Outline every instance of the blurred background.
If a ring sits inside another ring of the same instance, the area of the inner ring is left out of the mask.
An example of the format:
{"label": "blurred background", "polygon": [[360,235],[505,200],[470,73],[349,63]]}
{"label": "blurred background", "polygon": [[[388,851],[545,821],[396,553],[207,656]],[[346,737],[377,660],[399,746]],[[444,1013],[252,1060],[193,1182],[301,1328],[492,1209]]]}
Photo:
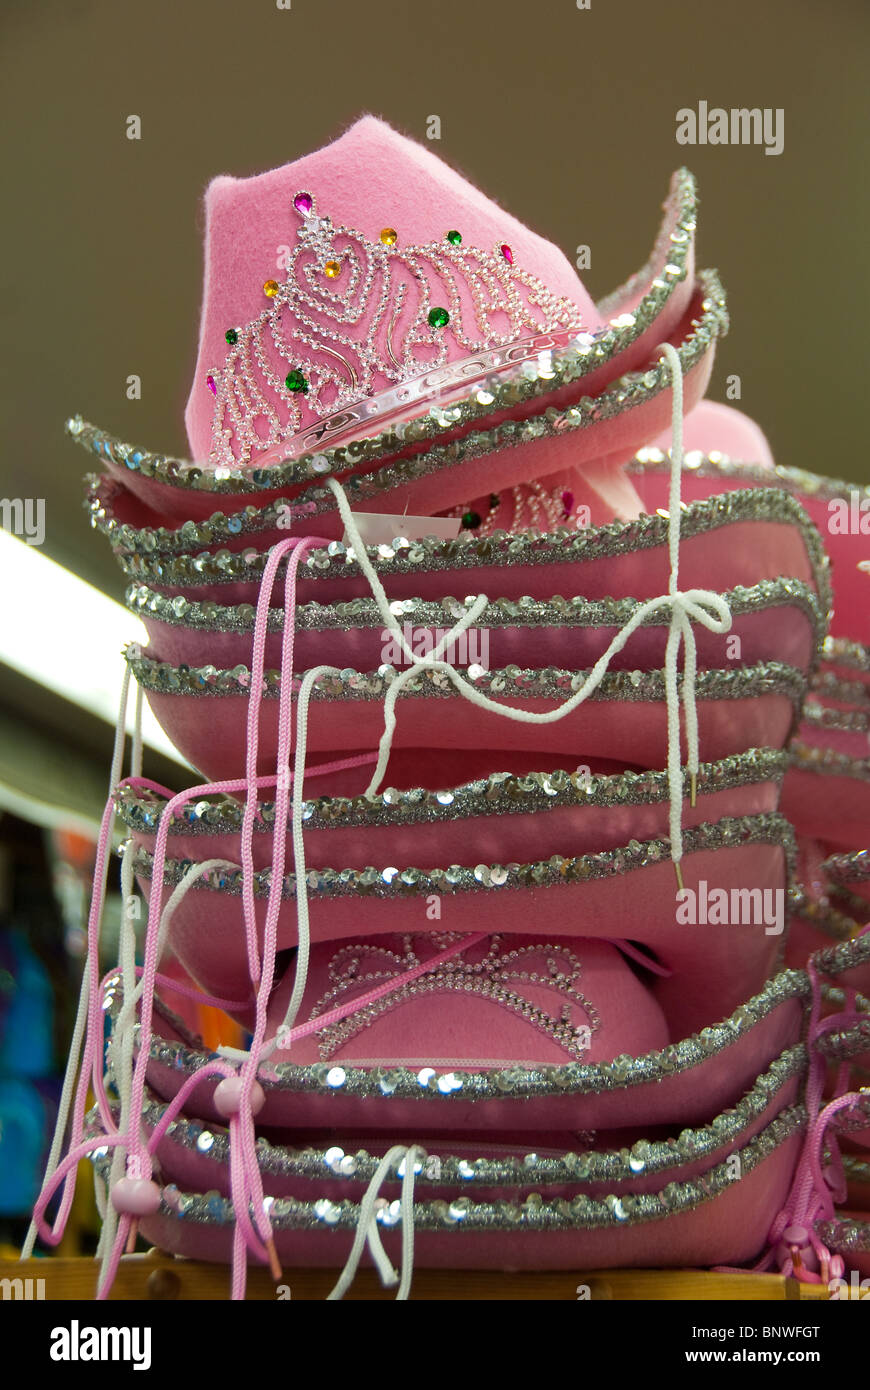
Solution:
{"label": "blurred background", "polygon": [[[870,200],[867,85],[870,9],[865,0],[587,0],[437,0],[148,0],[3,0],[1,97],[6,215],[3,221],[3,440],[0,497],[44,500],[45,537],[36,548],[0,530],[0,1245],[20,1239],[58,1086],[81,957],[96,825],[106,796],[122,638],[137,636],[137,623],[118,607],[124,584],[104,540],[90,531],[81,503],[85,455],[63,436],[64,419],[75,412],[134,443],[183,457],[187,451],[182,416],[194,368],[201,287],[202,193],[213,175],[259,173],[323,145],[366,110],[424,141],[430,116],[440,117],[441,139],[430,146],[495,199],[573,256],[580,243],[592,248],[584,283],[599,299],[646,261],[672,169],[686,163],[700,182],[699,265],[718,267],[729,295],[733,329],[719,351],[710,396],[723,400],[725,376],[740,376],[740,407],[759,421],[781,463],[857,482],[870,480],[864,442]],[[678,146],[676,112],[707,105],[784,110],[784,152],[766,156],[763,146]],[[145,774],[177,786],[184,775],[152,726]],[[130,374],[142,378],[141,400],[126,399]],[[131,115],[141,118],[141,140],[126,138]]]}

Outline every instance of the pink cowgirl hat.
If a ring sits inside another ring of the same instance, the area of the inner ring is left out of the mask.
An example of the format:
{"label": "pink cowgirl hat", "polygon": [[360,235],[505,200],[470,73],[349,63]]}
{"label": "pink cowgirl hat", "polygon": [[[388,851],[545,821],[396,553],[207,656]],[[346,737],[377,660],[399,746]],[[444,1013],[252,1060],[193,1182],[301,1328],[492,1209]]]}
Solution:
{"label": "pink cowgirl hat", "polygon": [[670,340],[682,353],[688,408],[701,398],[711,371],[714,340],[727,326],[721,289],[710,274],[696,276],[694,262],[695,203],[693,179],[683,170],[674,175],[661,229],[648,264],[597,306],[562,251],[511,216],[431,152],[368,115],[325,148],[253,178],[217,177],[206,191],[205,281],[197,363],[185,417],[193,463],[156,455],[121,442],[75,418],[69,430],[158,515],[200,520],[214,508],[213,493],[229,493],[228,506],[279,491],[307,505],[326,473],[379,476],[386,461],[415,460],[415,468],[392,469],[390,509],[429,515],[514,484],[580,467],[591,497],[611,515],[638,512],[636,493],[621,477],[621,465],[668,423],[668,375],[658,362],[657,345]]}
{"label": "pink cowgirl hat", "polygon": [[[853,1234],[826,1230],[859,1203],[819,1169],[840,1118],[859,1147],[868,1119],[847,1067],[866,1063],[868,936],[785,971],[789,919],[817,904],[795,877],[830,871],[799,848],[778,805],[798,724],[826,724],[845,691],[814,684],[820,713],[807,720],[806,688],[817,680],[830,603],[829,575],[815,535],[754,426],[734,414],[692,421],[726,317],[718,283],[694,272],[692,180],[678,173],[650,265],[596,309],[564,257],[419,148],[368,117],[328,148],[250,181],[218,179],[207,195],[206,289],[197,377],[186,417],[195,464],[157,457],[71,422],[111,475],[95,514],[139,585],[128,601],[147,618],[149,652],[130,651],[95,880],[79,1035],[46,1184],[34,1215],[45,1240],[60,1238],[79,1158],[90,1153],[107,1181],[100,1295],[138,1232],[174,1251],[233,1261],[233,1296],[242,1297],[247,1259],[334,1261],[333,1227],[356,1230],[337,1297],[366,1247],[384,1274],[380,1227],[401,1226],[404,1298],[416,1228],[423,1263],[656,1263],[762,1259],[827,1278]],[[125,704],[133,675],[210,782],[173,794],[143,779],[139,733],[122,783]],[[552,487],[590,505],[588,536],[487,533],[482,517],[521,530],[506,490]],[[249,1047],[205,1051],[163,1007],[165,952],[174,952],[183,997],[206,1002],[252,1030]],[[463,542],[367,545],[360,512],[470,512]],[[123,915],[117,971],[98,976],[102,902],[116,806],[131,833],[121,857]],[[701,884],[779,904],[774,922],[682,918],[676,905],[701,900]],[[685,458],[699,492],[682,507],[683,413],[690,450],[731,449],[752,491],[724,488],[711,506],[708,467]],[[511,1194],[533,1130],[562,1192]],[[488,665],[440,657],[445,644],[484,623],[493,645]],[[409,652],[399,619],[443,634],[431,656]],[[672,450],[636,470],[628,460],[664,430],[671,409]],[[505,1231],[492,1246],[444,1243],[441,1216],[461,1232]],[[202,596],[181,564],[217,584],[226,563],[241,592]],[[135,883],[149,904],[141,968],[134,961]],[[446,1182],[422,1166],[430,1139],[444,1154]],[[44,1213],[62,1183],[60,1211],[49,1232]],[[107,1069],[103,1065],[104,1014],[113,1017]],[[391,665],[378,633],[404,644]],[[315,1181],[293,1168],[303,1150]],[[71,1148],[58,1165],[67,1117]],[[98,1109],[85,1125],[89,1085]]]}

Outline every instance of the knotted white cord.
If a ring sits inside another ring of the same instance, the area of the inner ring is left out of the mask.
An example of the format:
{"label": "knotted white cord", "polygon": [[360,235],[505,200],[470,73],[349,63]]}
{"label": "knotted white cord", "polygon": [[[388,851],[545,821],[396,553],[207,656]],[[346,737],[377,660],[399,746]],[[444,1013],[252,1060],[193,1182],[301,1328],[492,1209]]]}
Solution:
{"label": "knotted white cord", "polygon": [[[681,888],[683,782],[681,768],[679,683],[677,662],[681,641],[685,646],[682,691],[692,806],[700,761],[696,697],[697,649],[691,622],[697,622],[715,634],[723,634],[731,628],[732,617],[728,603],[718,592],[704,589],[678,590],[681,514],[682,428],[683,393],[682,367],[678,353],[669,342],[660,346],[672,379],[673,397],[668,539],[670,570],[668,593],[640,604],[591,670],[583,685],[556,709],[542,713],[509,707],[488,697],[462,677],[455,667],[441,658],[446,640],[428,655],[416,655],[409,646],[366,551],[344,490],[334,478],[325,479],[334,496],[356,559],[369,584],[384,625],[391,632],[410,662],[409,668],[394,678],[385,697],[385,727],[380,742],[378,759],[366,795],[373,798],[384,777],[396,724],[395,702],[405,685],[423,669],[442,671],[462,697],[478,707],[517,722],[541,725],[561,720],[586,700],[600,685],[614,655],[624,647],[633,633],[651,615],[667,607],[671,613],[664,665],[667,722],[670,838],[672,857]],[[480,594],[455,631],[481,614],[488,600]]]}
{"label": "knotted white cord", "polygon": [[[413,1274],[414,1242],[414,1194],[415,1164],[418,1156],[424,1156],[424,1151],[416,1146],[395,1145],[391,1148],[380,1162],[360,1203],[354,1241],[343,1271],[326,1301],[339,1301],[351,1286],[367,1242],[383,1285],[388,1288],[400,1283],[395,1301],[406,1301],[409,1296]],[[378,1227],[376,1207],[381,1187],[392,1167],[403,1164],[400,1205],[401,1221],[401,1281],[383,1248]]]}
{"label": "knotted white cord", "polygon": [[[697,653],[692,621],[719,635],[729,631],[732,619],[728,602],[716,591],[699,589],[680,592],[678,586],[681,509],[680,501],[682,458],[682,370],[678,352],[668,343],[661,346],[673,380],[672,436],[668,540],[670,564],[669,593],[644,602],[616,635],[581,687],[556,709],[542,713],[508,707],[482,694],[442,657],[443,651],[479,617],[489,601],[481,594],[428,655],[416,655],[408,644],[366,550],[344,490],[334,478],[325,479],[333,493],[357,562],[368,582],[382,620],[408,658],[410,666],[393,679],[384,701],[385,728],[380,741],[378,761],[365,795],[373,799],[385,773],[396,725],[395,703],[404,686],[421,670],[443,671],[459,694],[480,708],[520,723],[545,724],[564,718],[588,698],[600,684],[614,656],[649,615],[668,607],[671,613],[664,668],[667,720],[670,846],[678,882],[682,889],[680,863],[683,853],[682,820],[683,787],[680,739],[680,697],[677,666],[680,643],[684,643],[683,703],[692,806],[700,761],[696,699]],[[262,1058],[270,1056],[295,1023],[307,983],[310,955],[310,930],[307,875],[302,819],[309,705],[312,688],[322,676],[340,674],[337,667],[321,665],[304,673],[297,700],[291,818],[295,882],[298,948],[292,994],[276,1037],[263,1044]],[[228,1050],[223,1054],[234,1059],[245,1054]]]}
{"label": "knotted white cord", "polygon": [[[684,643],[683,705],[693,805],[699,759],[696,693],[697,654],[692,622],[698,622],[714,633],[727,633],[733,620],[727,603],[716,591],[696,589],[682,593],[678,590],[682,451],[682,368],[678,354],[669,343],[660,349],[670,369],[673,391],[672,437],[668,535],[670,570],[668,594],[641,604],[610,644],[581,687],[557,709],[541,713],[516,709],[496,702],[469,684],[443,656],[444,649],[480,617],[489,599],[481,594],[429,655],[417,656],[407,643],[365,549],[344,490],[334,478],[327,478],[360,568],[365,575],[383,621],[409,659],[409,668],[395,677],[385,697],[385,727],[380,742],[378,760],[366,795],[373,798],[385,774],[396,724],[395,703],[404,686],[421,670],[442,671],[460,695],[478,707],[518,722],[543,725],[564,718],[588,698],[600,684],[614,656],[649,615],[667,606],[671,613],[664,668],[668,732],[669,823],[672,855],[678,875],[682,851],[682,793],[679,689],[677,664],[680,642]],[[294,986],[281,1031],[292,1028],[306,988],[310,950],[310,935],[302,815],[310,692],[319,676],[339,673],[336,667],[320,666],[304,674],[298,697],[292,807],[292,832],[298,920],[298,948]],[[367,1240],[384,1282],[397,1280],[381,1245],[375,1213],[379,1189],[393,1161],[403,1154],[406,1160],[402,1191],[403,1272],[398,1297],[407,1299],[413,1266],[413,1189],[415,1148],[393,1147],[379,1165],[361,1204],[356,1236],[345,1270],[329,1298],[341,1299],[353,1278]],[[142,988],[135,985],[135,935],[127,914],[132,888],[132,866],[126,854],[122,874],[124,901],[119,963],[124,981],[124,1003],[115,1033],[122,1109],[129,1106],[135,1003]],[[71,1050],[46,1177],[58,1166],[88,1012],[88,974],[85,970]],[[193,866],[175,889],[160,918],[159,947],[162,951],[172,914],[191,885],[207,868],[227,865],[223,859]],[[129,669],[125,672],[110,783],[112,791],[120,778]],[[134,772],[141,767],[141,694],[139,690],[133,749]],[[31,1225],[21,1257],[31,1254],[37,1230]],[[101,1245],[105,1263],[112,1245],[104,1230]],[[278,1043],[275,1038],[261,1052],[265,1059]],[[106,888],[105,878],[99,887],[102,911]]]}

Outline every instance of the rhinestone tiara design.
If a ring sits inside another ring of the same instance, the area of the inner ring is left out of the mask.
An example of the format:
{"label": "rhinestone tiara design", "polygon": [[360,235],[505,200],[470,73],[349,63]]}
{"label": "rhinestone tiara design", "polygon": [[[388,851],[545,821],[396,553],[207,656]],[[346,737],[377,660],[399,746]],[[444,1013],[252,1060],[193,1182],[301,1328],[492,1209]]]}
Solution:
{"label": "rhinestone tiara design", "polygon": [[285,280],[267,279],[262,289],[268,304],[247,326],[226,328],[228,351],[223,367],[210,369],[205,383],[215,396],[211,462],[220,467],[291,457],[353,435],[356,429],[435,399],[570,341],[582,326],[579,306],[553,294],[535,276],[515,266],[511,246],[501,242],[491,252],[463,244],[460,231],[448,230],[443,241],[399,248],[397,231],[386,226],[374,242],[318,213],[313,194],[302,191],[291,202],[300,219],[295,244],[279,248]]}
{"label": "rhinestone tiara design", "polygon": [[[310,1019],[316,1019],[354,992],[364,991],[377,981],[395,980],[397,986],[391,993],[336,1022],[324,1024],[317,1034],[321,1060],[329,1060],[341,1047],[386,1014],[417,997],[453,991],[485,997],[547,1034],[577,1060],[581,1060],[601,1022],[598,1011],[577,987],[582,971],[580,956],[562,944],[541,943],[504,950],[500,935],[490,937],[486,953],[474,961],[459,958],[409,983],[402,983],[402,975],[419,964],[418,941],[427,953],[433,947],[443,951],[458,939],[457,933],[433,933],[427,938],[403,937],[401,952],[380,944],[355,942],[337,949],[328,966],[330,986],[311,1009]],[[540,999],[552,994],[558,1014],[550,1013]]]}

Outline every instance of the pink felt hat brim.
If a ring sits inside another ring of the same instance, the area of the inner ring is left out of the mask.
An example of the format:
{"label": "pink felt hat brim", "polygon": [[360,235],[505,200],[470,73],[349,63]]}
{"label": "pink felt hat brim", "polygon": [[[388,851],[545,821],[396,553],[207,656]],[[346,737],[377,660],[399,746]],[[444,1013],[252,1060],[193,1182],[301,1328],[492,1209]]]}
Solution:
{"label": "pink felt hat brim", "polygon": [[[634,1173],[633,1177],[543,1183],[540,1171],[531,1170],[525,1185],[499,1185],[476,1178],[463,1184],[463,1192],[476,1201],[523,1201],[529,1191],[539,1191],[546,1197],[568,1199],[580,1193],[600,1199],[609,1194],[656,1192],[667,1182],[683,1182],[701,1176],[758,1135],[774,1117],[797,1102],[803,1080],[797,1075],[790,1077],[739,1132],[699,1158],[680,1161],[676,1153],[668,1169]],[[163,1182],[189,1192],[217,1191],[221,1196],[231,1196],[230,1169],[225,1156],[216,1157],[218,1146],[214,1144],[204,1151],[179,1140],[177,1131],[168,1132],[155,1150]],[[297,1200],[360,1200],[360,1180],[331,1173],[325,1165],[317,1176],[286,1176],[274,1171],[273,1152],[260,1159],[264,1194],[282,1197],[291,1189]],[[428,1153],[435,1152],[470,1161],[478,1157],[524,1157],[529,1149],[522,1136],[502,1134],[477,1140],[472,1136],[417,1132],[414,1141]],[[630,1127],[604,1133],[597,1131],[588,1151],[599,1153],[628,1148],[645,1136]],[[575,1132],[542,1134],[534,1147],[538,1158],[561,1158],[578,1143]],[[387,1141],[379,1136],[361,1141],[356,1134],[328,1135],[341,1138],[346,1153],[362,1150],[380,1157]],[[425,1166],[415,1185],[416,1200],[453,1199],[453,1191],[427,1181]],[[291,1131],[287,1136],[287,1148],[293,1151],[315,1144],[312,1137]],[[385,1182],[382,1192],[389,1202],[399,1195],[395,1181]],[[227,1130],[211,1123],[211,1132],[221,1139],[225,1155]],[[281,1154],[287,1151],[272,1135],[269,1143]],[[152,1132],[154,1121],[150,1116],[143,1121],[146,1132]]]}
{"label": "pink felt hat brim", "polygon": [[[518,556],[509,564],[489,562],[484,542],[468,547],[474,564],[443,565],[437,569],[401,570],[374,557],[379,576],[389,598],[407,598],[409,591],[422,598],[440,598],[446,593],[463,594],[473,585],[474,591],[507,598],[581,593],[588,598],[635,596],[643,600],[666,592],[669,573],[667,543],[637,546],[628,526],[622,548],[614,554],[610,544],[597,554],[595,540],[571,559],[531,563]],[[785,575],[818,586],[818,576],[796,516],[793,521],[735,516],[723,525],[713,524],[680,540],[680,578],[685,588],[710,587],[711,578],[720,591]],[[192,568],[192,556],[203,553],[201,545],[187,545],[179,534],[171,552],[190,556],[191,582],[171,585],[161,577],[162,551],[157,543],[142,556],[141,579],[156,591],[197,601],[211,599],[219,604],[255,603],[260,590],[259,575],[249,581],[208,583]],[[370,595],[366,579],[357,573],[319,574],[307,560],[298,569],[297,601],[331,603]],[[115,524],[145,525],[142,506],[115,483],[103,483],[98,493],[102,509]],[[220,548],[237,554],[254,549],[261,553],[287,535],[277,530],[226,538]],[[283,577],[278,574],[270,598],[273,605],[283,602]],[[119,540],[119,553],[134,559]],[[148,525],[157,521],[148,514]]]}
{"label": "pink felt hat brim", "polygon": [[[441,1233],[417,1230],[415,1241],[415,1263],[419,1268],[518,1269],[588,1269],[592,1268],[736,1265],[749,1263],[763,1249],[770,1224],[786,1199],[803,1138],[798,1133],[788,1138],[738,1182],[694,1210],[672,1214],[663,1220],[590,1231],[486,1231]],[[140,1228],[144,1238],[171,1253],[222,1263],[229,1261],[233,1227],[185,1221],[158,1215],[141,1219]],[[313,1267],[341,1267],[350,1251],[351,1231],[277,1231],[275,1239],[280,1258],[289,1265]],[[399,1261],[399,1236],[386,1232],[383,1244],[393,1260]]]}
{"label": "pink felt hat brim", "polygon": [[[559,721],[533,728],[503,719],[497,724],[500,748],[533,752],[547,761],[556,754],[583,762],[589,749],[598,756],[645,768],[662,768],[667,761],[667,726],[664,701],[627,702],[592,698]],[[202,696],[170,694],[147,689],[148,705],[181,754],[211,781],[243,776],[246,762],[247,695]],[[745,698],[698,699],[699,740],[705,760],[712,761],[755,747],[783,747],[793,726],[795,712],[791,697],[774,691]],[[399,711],[393,747],[474,748],[491,746],[495,716],[455,697],[410,698]],[[350,699],[311,702],[307,747],[310,752],[340,755],[376,749],[384,727],[382,702]],[[278,741],[278,700],[264,700],[259,717],[258,775],[274,774]],[[554,709],[556,701],[535,698],[511,701],[512,706],[538,713]]]}
{"label": "pink felt hat brim", "polygon": [[[637,497],[618,472],[643,444],[666,428],[672,409],[670,390],[664,390],[607,418],[591,420],[586,427],[559,434],[519,440],[438,469],[410,484],[397,483],[355,503],[355,510],[433,515],[477,497],[572,468],[578,476],[575,486],[579,500],[590,504],[593,524],[604,524],[615,515],[629,517],[638,514]],[[219,508],[229,514],[252,502],[259,506],[281,497],[293,498],[302,485],[259,488],[248,493],[222,495],[173,487],[106,459],[108,470],[155,513],[165,519],[203,521]],[[691,410],[704,396],[713,367],[715,348],[711,343],[683,376],[685,409]],[[694,336],[693,322],[707,293],[699,288],[685,314],[669,333],[655,333],[657,343],[668,341],[678,348]],[[318,534],[337,539],[343,529],[338,514],[330,510],[309,520],[303,518],[293,523],[285,534]],[[582,382],[572,384],[572,393],[561,408],[565,409],[587,395]],[[379,459],[370,468],[382,468],[390,459]],[[489,427],[488,418],[477,425]]]}
{"label": "pink felt hat brim", "polygon": [[[443,902],[450,929],[524,935],[534,920],[536,934],[634,940],[646,946],[674,976],[656,980],[653,990],[665,1010],[673,1036],[681,1036],[714,1016],[723,1016],[762,985],[783,947],[783,937],[754,924],[689,928],[676,920],[676,888],[672,863],[659,861],[614,877],[518,890],[452,893]],[[239,896],[200,884],[189,891],[174,913],[170,935],[171,947],[188,973],[209,993],[239,1005],[227,1011],[244,1020],[248,1015],[251,991]],[[313,943],[343,941],[376,935],[417,932],[425,922],[425,900],[418,895],[386,898],[356,895],[331,897],[309,893],[310,932]],[[784,892],[786,886],[784,849],[775,843],[743,843],[726,848],[690,851],[683,860],[683,882]],[[283,899],[277,921],[277,950],[297,944],[296,901]],[[258,939],[262,942],[267,900],[255,899]],[[140,888],[150,901],[152,882],[140,875]],[[169,885],[163,886],[161,906],[169,899]]]}
{"label": "pink felt hat brim", "polygon": [[[272,1130],[327,1131],[341,1125],[347,1132],[381,1129],[393,1133],[438,1132],[486,1134],[629,1129],[633,1131],[709,1123],[719,1111],[735,1105],[761,1072],[800,1039],[805,1011],[799,987],[795,987],[741,1032],[735,1031],[722,1048],[703,1056],[703,1049],[695,1063],[643,1082],[599,1081],[594,1067],[585,1081],[579,1078],[554,1094],[476,1099],[461,1092],[444,1093],[416,1088],[415,1096],[356,1096],[350,1091],[305,1085],[306,1069],[301,1069],[298,1080],[274,1082],[263,1076],[265,1103],[257,1118],[258,1126]],[[147,1067],[148,1086],[165,1102],[172,1099],[191,1070],[210,1054],[190,1051],[163,1060],[158,1040]],[[216,1082],[208,1077],[192,1091],[185,1104],[186,1115],[222,1123],[212,1100]],[[182,1036],[158,1009],[153,1022],[160,1039],[177,1042]],[[726,1017],[713,1004],[704,1020],[705,1025]]]}
{"label": "pink felt hat brim", "polygon": [[[486,669],[499,669],[514,665],[534,669],[551,667],[590,670],[620,630],[614,626],[587,627],[559,621],[488,625],[483,617],[478,625],[486,630]],[[735,615],[728,636],[737,640],[741,663],[749,667],[767,659],[807,671],[812,666],[816,643],[814,626],[802,605],[786,603]],[[253,619],[247,632],[228,632],[163,621],[153,615],[146,606],[136,609],[148,631],[150,658],[173,665],[203,666],[211,664],[223,670],[252,663]],[[300,673],[321,663],[362,671],[374,671],[391,657],[383,655],[391,639],[379,620],[374,626],[357,626],[349,616],[344,627],[297,628],[294,635],[294,663]],[[610,670],[659,670],[664,666],[667,626],[641,628],[626,647],[613,658]],[[717,669],[722,665],[724,637],[700,627],[696,639],[699,669]],[[456,621],[444,611],[432,627],[409,616],[415,649],[429,633],[429,650],[434,649],[436,638]],[[282,631],[271,631],[265,638],[266,669],[281,669]],[[477,651],[475,630],[470,630],[468,662]],[[283,623],[283,614],[273,609],[273,624]]]}
{"label": "pink felt hat brim", "polygon": [[[668,834],[668,803],[664,798],[657,803],[605,805],[582,803],[555,806],[542,811],[437,818],[416,822],[343,826],[337,822],[327,829],[305,826],[305,852],[309,868],[328,865],[417,864],[424,858],[433,863],[540,861],[554,854],[569,856],[620,847],[632,839],[645,840]],[[730,817],[768,813],[778,809],[779,789],[776,780],[747,781],[743,785],[712,791],[699,790],[695,807],[685,804],[683,825],[687,827]],[[217,858],[240,864],[240,832],[169,831],[166,854],[173,859]],[[311,781],[310,791],[320,797],[361,795],[370,777],[371,764]],[[439,759],[415,749],[404,762],[413,766],[413,786],[419,773],[428,769],[433,789],[451,784]],[[265,868],[272,858],[272,825],[252,835],[252,856],[255,869]],[[133,828],[130,838],[135,846],[153,852],[154,833]],[[389,765],[388,784],[397,788],[410,779],[402,776],[399,757]],[[485,758],[492,764],[501,755],[491,752]],[[287,864],[293,862],[288,837]]]}
{"label": "pink felt hat brim", "polygon": [[[870,575],[859,569],[859,564],[870,560],[870,534],[855,530],[844,533],[832,528],[831,499],[800,489],[796,482],[779,479],[780,485],[789,487],[820,531],[832,563],[831,573],[834,595],[833,612],[830,625],[830,634],[870,646]],[[761,465],[766,469],[773,462],[763,436],[754,423],[729,407],[703,402],[685,420],[685,448],[707,453],[714,449],[734,460]],[[686,469],[683,474],[682,497],[688,503],[709,495],[760,485],[751,475],[731,474],[710,478]],[[647,510],[668,505],[668,466],[664,462],[660,468],[627,471]],[[655,442],[659,448],[666,449],[670,442],[670,430],[666,429]],[[866,512],[863,525],[870,527]],[[771,468],[773,482],[777,476]]]}

